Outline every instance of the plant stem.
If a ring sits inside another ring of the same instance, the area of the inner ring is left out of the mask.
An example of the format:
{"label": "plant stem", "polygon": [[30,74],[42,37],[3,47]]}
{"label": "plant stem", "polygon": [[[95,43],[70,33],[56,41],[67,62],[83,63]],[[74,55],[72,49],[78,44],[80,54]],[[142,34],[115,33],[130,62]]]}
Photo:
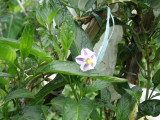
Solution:
{"label": "plant stem", "polygon": [[70,74],[69,77],[68,75],[69,79],[68,81],[61,73],[60,75],[64,78],[62,79],[67,80],[65,81],[69,83],[67,84],[69,84],[71,88],[75,98],[78,103],[78,99],[79,100],[75,90],[73,85],[72,84]]}
{"label": "plant stem", "polygon": [[70,76],[69,77],[69,83],[71,84],[69,84],[71,88],[75,98],[78,103],[78,97],[75,90],[73,85],[72,84]]}
{"label": "plant stem", "polygon": [[145,29],[142,23],[140,24],[143,34],[143,39],[144,39],[146,44],[145,45],[145,54],[146,52],[145,57],[147,64],[147,78],[146,76],[147,80],[146,93],[145,101],[146,100],[148,99],[149,91],[151,84],[150,86],[151,78],[151,69],[150,64],[149,53],[148,49],[149,49],[148,43],[149,45],[148,40],[146,34]]}
{"label": "plant stem", "polygon": [[155,86],[150,94],[149,99],[151,99],[153,93],[156,88]]}

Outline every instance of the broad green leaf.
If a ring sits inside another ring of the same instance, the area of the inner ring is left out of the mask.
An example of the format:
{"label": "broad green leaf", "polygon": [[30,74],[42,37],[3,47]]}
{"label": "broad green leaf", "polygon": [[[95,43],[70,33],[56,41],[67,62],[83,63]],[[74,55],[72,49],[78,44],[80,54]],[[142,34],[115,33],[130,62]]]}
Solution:
{"label": "broad green leaf", "polygon": [[28,118],[25,116],[24,116],[17,114],[18,115],[13,115],[15,116],[9,118],[12,120],[29,120],[29,118]]}
{"label": "broad green leaf", "polygon": [[111,110],[117,112],[117,107],[111,104],[112,103],[109,103],[105,104],[105,106],[106,108]]}
{"label": "broad green leaf", "polygon": [[46,114],[48,114],[48,107],[46,106],[26,106],[21,108],[23,109],[19,112],[22,114],[17,114],[17,115],[11,118],[11,120],[46,120]]}
{"label": "broad green leaf", "polygon": [[37,73],[61,73],[71,75],[76,75],[89,77],[93,78],[100,79],[111,82],[127,82],[127,80],[125,79],[120,78],[106,75],[105,73],[99,72],[96,70],[92,70],[84,72],[80,70],[80,66],[75,62],[69,61],[60,61],[56,60],[52,62],[41,67],[37,70]]}
{"label": "broad green leaf", "polygon": [[89,93],[97,91],[102,89],[106,87],[111,83],[108,82],[103,80],[97,79],[98,80],[94,80],[91,85],[86,86],[85,91],[87,93]]}
{"label": "broad green leaf", "polygon": [[53,19],[55,15],[58,11],[60,9],[57,8],[51,12],[48,17],[48,24],[50,25],[51,24]]}
{"label": "broad green leaf", "polygon": [[80,28],[82,27],[77,24],[75,24],[76,35],[74,40],[73,41],[73,42],[70,49],[71,50],[72,58],[74,58],[79,55],[80,55],[82,48],[87,48],[91,50],[93,50],[93,47],[88,35],[82,28]]}
{"label": "broad green leaf", "polygon": [[61,60],[64,60],[62,59],[63,57],[63,56],[61,48],[60,48],[55,40],[55,39],[51,41],[51,43],[58,55],[60,61]]}
{"label": "broad green leaf", "polygon": [[97,110],[95,109],[97,108],[94,108],[91,114],[91,119],[94,120],[101,120],[100,117],[100,116]]}
{"label": "broad green leaf", "polygon": [[19,40],[20,42],[20,50],[21,56],[23,60],[29,55],[32,48],[33,40],[34,40],[34,36],[32,24],[28,23],[25,27],[21,36]]}
{"label": "broad green leaf", "polygon": [[60,35],[61,43],[63,48],[64,58],[68,57],[67,56],[68,51],[72,43],[75,38],[75,25],[73,19],[72,19],[68,17],[67,17],[63,23],[62,25],[62,29]]}
{"label": "broad green leaf", "polygon": [[66,83],[67,82],[60,77],[56,77],[56,78],[43,87],[35,96],[35,100],[34,98],[29,104],[34,105],[40,101],[41,100],[52,91],[65,85]]}
{"label": "broad green leaf", "polygon": [[100,16],[97,14],[93,12],[92,13],[95,17],[100,27],[103,25],[103,22]]}
{"label": "broad green leaf", "polygon": [[105,89],[102,89],[100,93],[101,95],[101,100],[105,101],[106,103],[110,103],[111,98],[111,94],[109,90],[107,88],[103,88]]}
{"label": "broad green leaf", "polygon": [[0,43],[0,59],[2,59],[10,63],[14,63],[14,62],[16,58],[16,53],[14,49],[7,45],[3,44]]}
{"label": "broad green leaf", "polygon": [[136,94],[132,91],[128,89],[125,89],[126,92],[132,96],[135,101],[137,101],[137,99]]}
{"label": "broad green leaf", "polygon": [[72,6],[75,8],[78,8],[78,1],[80,0],[70,0],[68,1],[71,5]]}
{"label": "broad green leaf", "polygon": [[36,10],[36,17],[39,23],[44,26],[48,29],[49,29],[48,19],[47,21],[47,19],[50,13],[50,10],[48,6],[44,4],[43,5],[39,5]]}
{"label": "broad green leaf", "polygon": [[138,107],[138,112],[136,120],[137,120],[142,117],[144,116],[148,116],[146,115],[150,116],[150,115],[154,117],[158,116],[160,113],[160,100],[149,100],[142,102]]}
{"label": "broad green leaf", "polygon": [[93,104],[91,100],[90,102],[90,100],[86,98],[81,100],[78,102],[77,102],[74,100],[69,98],[65,101],[63,109],[63,120],[87,120],[89,117],[93,109]]}
{"label": "broad green leaf", "polygon": [[[130,113],[133,109],[136,103],[136,99],[135,101],[130,94],[126,93],[121,97],[121,98],[117,105],[117,107],[116,116],[117,120],[123,120],[127,118]],[[132,90],[136,95],[137,97],[135,98],[139,99],[140,98],[139,93],[140,91],[142,94],[140,87],[134,86],[136,87],[131,88],[131,92]],[[129,93],[131,93],[130,91]]]}
{"label": "broad green leaf", "polygon": [[88,0],[85,6],[85,10],[87,10],[92,7],[96,0]]}
{"label": "broad green leaf", "polygon": [[54,109],[55,109],[62,113],[63,111],[63,106],[65,101],[65,97],[63,96],[59,96],[57,97],[53,99],[52,99],[51,103]]}
{"label": "broad green leaf", "polygon": [[[39,57],[40,60],[43,60],[48,62],[52,60],[50,56],[38,46],[33,45],[31,51],[30,49],[30,54],[34,55],[35,56]],[[20,49],[20,42],[18,40],[7,38],[0,37],[0,44],[4,44],[6,46],[7,45],[11,47],[16,49]]]}
{"label": "broad green leaf", "polygon": [[66,15],[70,14],[70,13],[67,8],[67,7],[62,4],[61,4],[60,0],[54,0],[53,3],[53,7],[56,8],[57,8],[58,6],[59,10],[56,14],[54,18],[55,22],[57,26],[60,26],[64,20],[66,16]]}
{"label": "broad green leaf", "polygon": [[133,1],[138,3],[145,4],[155,9],[158,9],[160,5],[160,4],[159,0],[153,0],[155,1],[151,0],[133,0]]}
{"label": "broad green leaf", "polygon": [[1,72],[0,73],[0,77],[13,77],[13,76],[7,73]]}
{"label": "broad green leaf", "polygon": [[7,82],[4,78],[0,76],[0,88],[3,90],[5,90],[5,85],[6,87]]}
{"label": "broad green leaf", "polygon": [[29,91],[25,89],[18,89],[16,90],[11,92],[6,96],[4,100],[6,101],[4,102],[7,102],[13,99],[18,98],[34,98],[33,92],[32,94],[30,91]]}
{"label": "broad green leaf", "polygon": [[160,81],[160,69],[156,70],[158,71],[153,75],[152,81],[155,87],[157,87],[159,85]]}
{"label": "broad green leaf", "polygon": [[127,82],[125,83],[113,83],[114,88],[116,91],[117,92],[121,95],[125,94],[127,92],[123,89],[126,88],[124,89],[129,89],[130,88]]}
{"label": "broad green leaf", "polygon": [[18,12],[20,13],[15,13],[8,15],[8,14],[3,17],[2,16],[4,15],[1,15],[1,21],[5,21],[0,23],[3,24],[1,25],[6,27],[1,27],[3,32],[2,32],[4,37],[10,38],[14,38],[15,39],[21,31],[23,27],[24,18],[22,13]]}
{"label": "broad green leaf", "polygon": [[123,95],[119,102],[117,106],[117,110],[116,115],[117,120],[123,120],[127,118],[127,117],[133,109],[136,102],[133,100],[131,96],[128,96],[128,94],[124,94],[126,95]]}

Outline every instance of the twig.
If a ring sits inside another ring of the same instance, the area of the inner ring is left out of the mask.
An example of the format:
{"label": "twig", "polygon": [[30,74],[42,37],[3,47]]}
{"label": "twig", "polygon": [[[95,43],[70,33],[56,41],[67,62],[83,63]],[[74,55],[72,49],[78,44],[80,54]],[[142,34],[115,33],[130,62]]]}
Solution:
{"label": "twig", "polygon": [[25,15],[28,16],[28,15],[25,10],[25,9],[20,1],[21,0],[17,0],[17,1]]}

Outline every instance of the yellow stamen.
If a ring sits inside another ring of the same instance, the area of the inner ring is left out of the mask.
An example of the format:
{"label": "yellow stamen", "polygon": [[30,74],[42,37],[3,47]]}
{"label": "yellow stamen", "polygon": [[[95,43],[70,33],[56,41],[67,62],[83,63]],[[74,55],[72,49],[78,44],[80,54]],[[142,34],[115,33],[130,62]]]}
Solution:
{"label": "yellow stamen", "polygon": [[92,64],[92,62],[88,57],[86,60],[87,64],[90,64],[88,65]]}

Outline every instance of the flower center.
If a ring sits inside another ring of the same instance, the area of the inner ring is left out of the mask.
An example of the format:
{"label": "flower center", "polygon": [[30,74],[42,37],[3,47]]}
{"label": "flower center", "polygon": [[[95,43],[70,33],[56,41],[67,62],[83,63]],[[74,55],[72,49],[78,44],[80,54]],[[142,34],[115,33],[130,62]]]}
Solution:
{"label": "flower center", "polygon": [[92,64],[92,62],[88,57],[86,60],[87,64],[90,64],[88,65]]}

